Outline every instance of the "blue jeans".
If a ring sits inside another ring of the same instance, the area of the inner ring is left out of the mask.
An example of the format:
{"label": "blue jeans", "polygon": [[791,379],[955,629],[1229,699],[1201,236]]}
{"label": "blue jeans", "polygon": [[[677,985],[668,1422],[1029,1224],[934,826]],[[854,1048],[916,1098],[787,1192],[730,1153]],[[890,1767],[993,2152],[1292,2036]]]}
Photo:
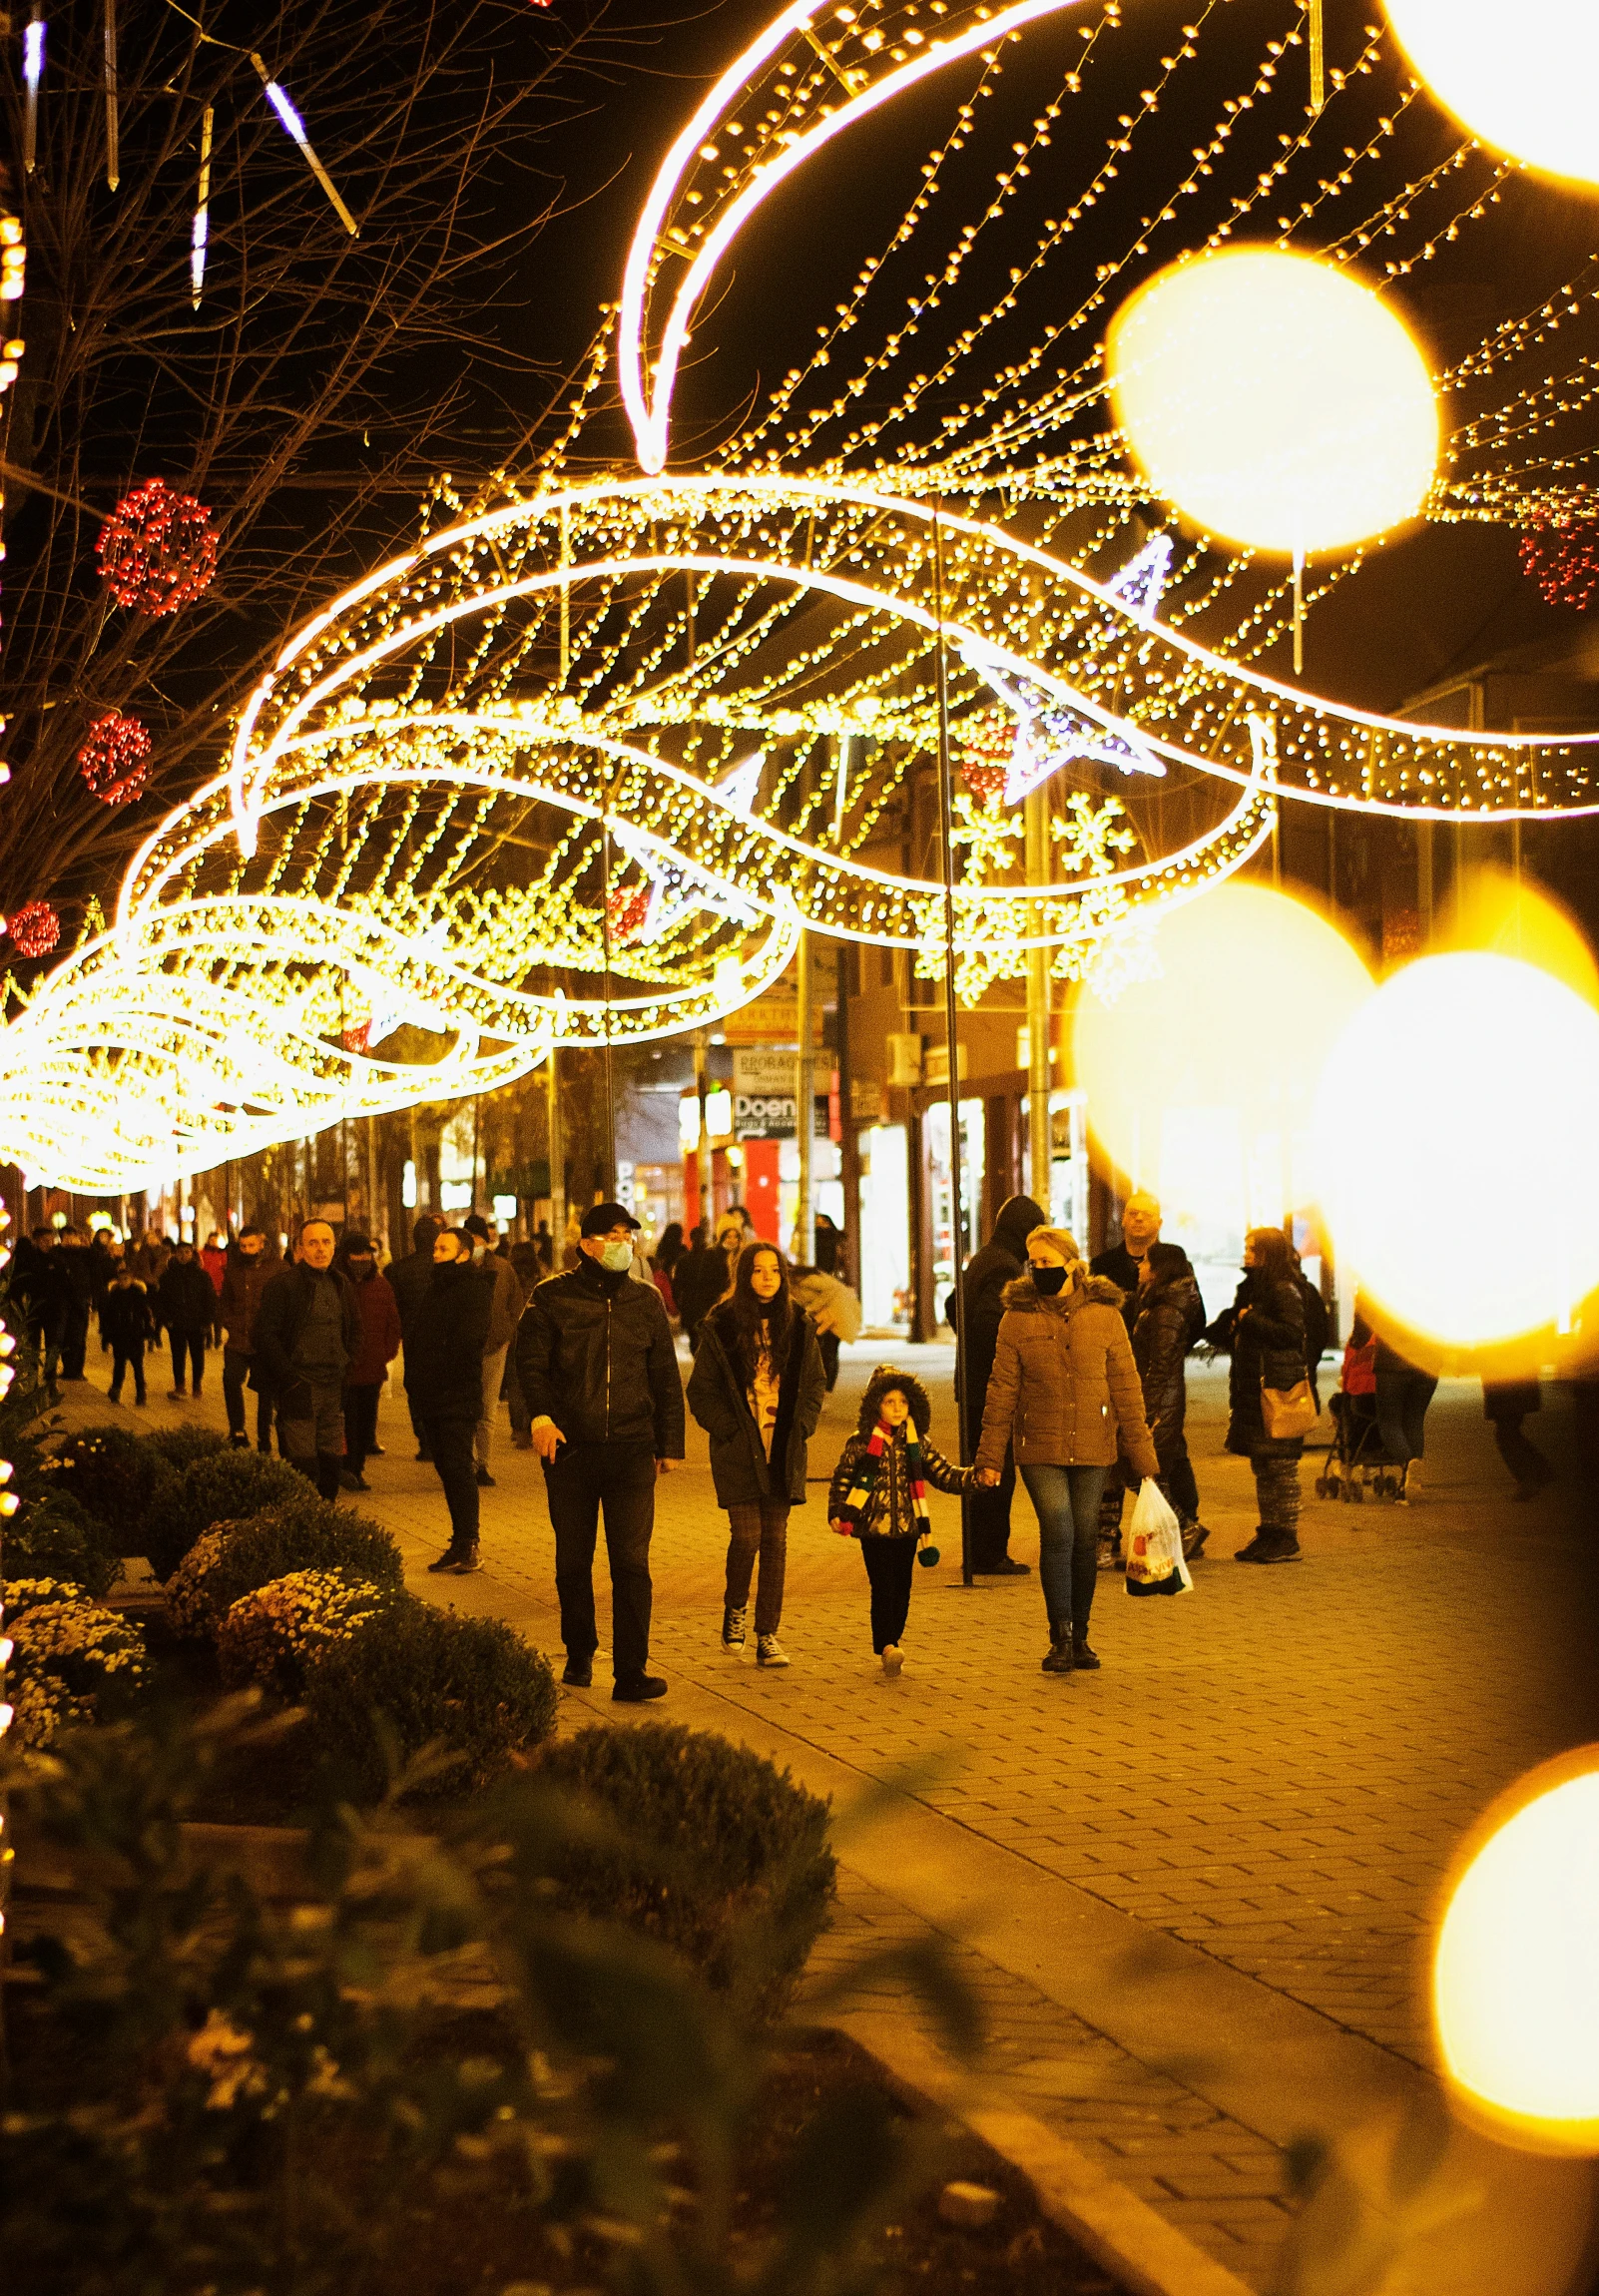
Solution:
{"label": "blue jeans", "polygon": [[1101,1465],[1022,1464],[1018,1470],[1037,1514],[1041,1535],[1040,1573],[1052,1637],[1071,1631],[1081,1638],[1086,1634],[1096,1583],[1099,1503],[1109,1469]]}

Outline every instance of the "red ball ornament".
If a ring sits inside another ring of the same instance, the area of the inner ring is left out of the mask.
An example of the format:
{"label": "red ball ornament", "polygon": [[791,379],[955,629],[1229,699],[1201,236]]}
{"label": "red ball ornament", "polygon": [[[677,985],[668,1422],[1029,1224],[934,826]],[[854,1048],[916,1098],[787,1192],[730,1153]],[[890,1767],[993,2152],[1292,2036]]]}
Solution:
{"label": "red ball ornament", "polygon": [[1008,780],[1015,735],[1014,721],[1004,712],[986,709],[974,720],[968,722],[958,764],[963,783],[979,803],[986,805],[1003,793]]}
{"label": "red ball ornament", "polygon": [[607,906],[611,938],[625,942],[641,929],[647,918],[650,902],[650,886],[642,885],[634,888],[617,888],[610,893]]}
{"label": "red ball ornament", "polygon": [[161,478],[152,478],[124,498],[101,531],[96,547],[101,570],[118,604],[155,616],[175,612],[201,594],[211,584],[216,568],[219,544],[210,524],[210,510],[191,495],[173,489]]}
{"label": "red ball ornament", "polygon": [[1586,610],[1599,584],[1599,521],[1589,519],[1561,522],[1545,517],[1523,533],[1519,544],[1522,573],[1535,582],[1546,602]]}
{"label": "red ball ornament", "polygon": [[144,792],[149,780],[152,745],[150,736],[140,719],[113,711],[93,720],[88,737],[76,756],[79,770],[91,794],[112,807],[137,800]]}
{"label": "red ball ornament", "polygon": [[31,901],[16,911],[9,919],[6,926],[16,951],[24,957],[38,957],[48,954],[59,942],[61,929],[59,916],[47,902]]}

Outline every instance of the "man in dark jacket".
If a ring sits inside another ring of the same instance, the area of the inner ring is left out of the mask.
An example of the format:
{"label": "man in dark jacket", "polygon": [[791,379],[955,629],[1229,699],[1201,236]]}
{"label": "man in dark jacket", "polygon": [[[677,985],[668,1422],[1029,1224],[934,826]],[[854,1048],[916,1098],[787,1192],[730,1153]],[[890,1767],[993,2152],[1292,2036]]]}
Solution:
{"label": "man in dark jacket", "polygon": [[62,1232],[59,1257],[72,1294],[62,1348],[61,1379],[78,1383],[86,1379],[86,1354],[91,1321],[95,1305],[96,1271],[88,1240],[81,1228],[69,1227]]}
{"label": "man in dark jacket", "polygon": [[667,1683],[647,1671],[652,1600],[649,1560],[657,1477],[684,1456],[685,1413],[681,1379],[665,1309],[657,1289],[631,1280],[632,1237],[640,1225],[621,1204],[595,1204],[582,1218],[578,1269],[536,1287],[519,1325],[516,1346],[518,1371],[544,1472],[556,1548],[556,1575],[568,1685],[588,1687],[597,1640],[592,1572],[599,1514],[603,1507],[613,1592],[614,1699],[638,1703],[664,1695]]}
{"label": "man in dark jacket", "polygon": [[23,1306],[27,1338],[36,1362],[42,1352],[42,1377],[50,1404],[59,1404],[58,1369],[72,1305],[72,1288],[62,1261],[55,1229],[43,1224],[17,1246],[11,1289]]}
{"label": "man in dark jacket", "polygon": [[346,1372],[360,1350],[361,1326],[358,1307],[348,1279],[332,1269],[335,1236],[329,1224],[311,1219],[300,1229],[297,1263],[271,1277],[263,1292],[253,1334],[258,1376],[266,1376],[276,1408],[281,1455],[308,1477],[329,1501],[337,1496],[344,1451],[342,1390]]}
{"label": "man in dark jacket", "polygon": [[[403,1344],[408,1347],[409,1319],[432,1284],[435,1240],[444,1229],[444,1221],[424,1214],[413,1224],[413,1253],[392,1263],[386,1272],[386,1280],[394,1294],[399,1310]],[[407,1376],[406,1391],[418,1446],[417,1459],[425,1462],[430,1456]]]}
{"label": "man in dark jacket", "polygon": [[451,1540],[445,1552],[427,1567],[430,1571],[466,1574],[479,1570],[479,1489],[473,1457],[475,1429],[482,1410],[483,1362],[493,1304],[493,1278],[472,1264],[472,1238],[441,1227],[432,1244],[433,1271],[427,1289],[414,1301],[405,1334],[404,1373],[407,1396],[425,1454],[432,1462],[443,1486],[451,1520]]}
{"label": "man in dark jacket", "polygon": [[[1025,1273],[1027,1236],[1046,1222],[1044,1213],[1032,1198],[1016,1195],[1001,1205],[989,1243],[976,1253],[963,1270],[961,1297],[965,1328],[965,1414],[968,1455],[975,1457],[1001,1319],[1005,1286]],[[1012,1454],[1008,1445],[999,1483],[994,1488],[973,1487],[967,1499],[972,1568],[980,1574],[1025,1575],[1029,1566],[1008,1556],[1009,1516],[1016,1478]]]}
{"label": "man in dark jacket", "polygon": [[1124,1316],[1130,1335],[1135,1318],[1139,1283],[1150,1247],[1160,1240],[1163,1213],[1158,1199],[1149,1191],[1138,1189],[1128,1199],[1122,1216],[1122,1241],[1093,1257],[1089,1273],[1104,1276],[1121,1289],[1125,1296]]}
{"label": "man in dark jacket", "polygon": [[161,1277],[156,1294],[156,1311],[169,1336],[174,1380],[171,1400],[183,1400],[186,1393],[186,1373],[192,1373],[192,1393],[197,1400],[203,1393],[204,1362],[215,1309],[215,1294],[211,1281],[188,1239],[179,1241]]}
{"label": "man in dark jacket", "polygon": [[265,1232],[250,1225],[229,1245],[218,1314],[224,1330],[223,1388],[232,1447],[249,1448],[245,1396],[247,1381],[253,1381],[257,1391],[257,1448],[264,1453],[270,1451],[271,1394],[264,1374],[255,1366],[254,1330],[264,1291],[279,1269],[275,1253],[269,1253]]}

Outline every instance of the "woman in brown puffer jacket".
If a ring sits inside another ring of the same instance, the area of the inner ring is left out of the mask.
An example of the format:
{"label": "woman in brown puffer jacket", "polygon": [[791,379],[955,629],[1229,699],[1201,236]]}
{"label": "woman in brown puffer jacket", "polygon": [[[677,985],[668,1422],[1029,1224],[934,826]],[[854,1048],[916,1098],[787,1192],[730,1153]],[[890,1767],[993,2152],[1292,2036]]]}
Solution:
{"label": "woman in brown puffer jacket", "polygon": [[1121,1447],[1139,1476],[1157,1476],[1158,1462],[1145,1416],[1141,1385],[1121,1311],[1124,1294],[1106,1278],[1088,1276],[1073,1236],[1063,1229],[1037,1228],[1027,1240],[1028,1274],[1007,1287],[976,1461],[978,1482],[997,1482],[1008,1439],[1038,1517],[1041,1536],[1040,1569],[1052,1642],[1042,1670],[1063,1674],[1100,1665],[1086,1640],[1097,1570],[1097,1528],[1101,1490]]}

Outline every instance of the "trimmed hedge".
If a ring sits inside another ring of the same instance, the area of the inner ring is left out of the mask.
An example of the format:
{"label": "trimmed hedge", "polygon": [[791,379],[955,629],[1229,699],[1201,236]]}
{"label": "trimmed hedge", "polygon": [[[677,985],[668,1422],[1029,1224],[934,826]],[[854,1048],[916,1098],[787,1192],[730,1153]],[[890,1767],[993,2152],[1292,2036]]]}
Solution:
{"label": "trimmed hedge", "polygon": [[559,1878],[562,1902],[571,1910],[623,1919],[681,1953],[718,1991],[750,1990],[752,2014],[770,2017],[781,2009],[830,1912],[837,1865],[827,1845],[828,1806],[796,1784],[788,1771],[721,1737],[664,1724],[619,1729],[596,1726],[546,1749],[539,1770],[552,1784],[590,1798],[616,1822],[617,1841],[568,1849]]}
{"label": "trimmed hedge", "polygon": [[144,1555],[145,1522],[164,1490],[177,1491],[178,1472],[158,1438],[137,1435],[124,1429],[107,1426],[75,1435],[59,1446],[55,1457],[59,1486],[105,1528],[119,1556]]}
{"label": "trimmed hedge", "polygon": [[186,1424],[132,1438],[146,1442],[175,1469],[182,1471],[202,1460],[228,1448],[227,1439],[215,1431],[194,1424]]}
{"label": "trimmed hedge", "polygon": [[387,1604],[376,1615],[329,1647],[309,1675],[305,1698],[311,1738],[358,1798],[377,1799],[388,1784],[390,1743],[403,1762],[434,1741],[456,1759],[423,1790],[452,1797],[474,1791],[507,1766],[511,1758],[550,1737],[558,1700],[549,1662],[500,1621],[457,1614],[406,1595]]}
{"label": "trimmed hedge", "polygon": [[281,1502],[234,1521],[213,1522],[204,1530],[173,1574],[167,1589],[168,1610],[180,1632],[199,1637],[214,1635],[235,1603],[273,1581],[302,1570],[331,1570],[391,1591],[403,1583],[403,1562],[393,1536],[372,1520],[323,1500],[302,1476],[289,1469],[293,1488]]}
{"label": "trimmed hedge", "polygon": [[310,1671],[336,1642],[346,1637],[391,1597],[389,1592],[339,1571],[301,1570],[276,1578],[235,1602],[220,1623],[216,1640],[223,1683],[230,1688],[257,1687],[281,1700],[296,1700],[302,1695]]}
{"label": "trimmed hedge", "polygon": [[[164,1581],[170,1577],[203,1533],[219,1522],[242,1520],[305,1495],[321,1506],[313,1485],[290,1464],[255,1450],[220,1446],[200,1454],[172,1483],[161,1486],[144,1520],[145,1552],[156,1576]],[[170,1438],[156,1435],[148,1439],[159,1444]]]}

